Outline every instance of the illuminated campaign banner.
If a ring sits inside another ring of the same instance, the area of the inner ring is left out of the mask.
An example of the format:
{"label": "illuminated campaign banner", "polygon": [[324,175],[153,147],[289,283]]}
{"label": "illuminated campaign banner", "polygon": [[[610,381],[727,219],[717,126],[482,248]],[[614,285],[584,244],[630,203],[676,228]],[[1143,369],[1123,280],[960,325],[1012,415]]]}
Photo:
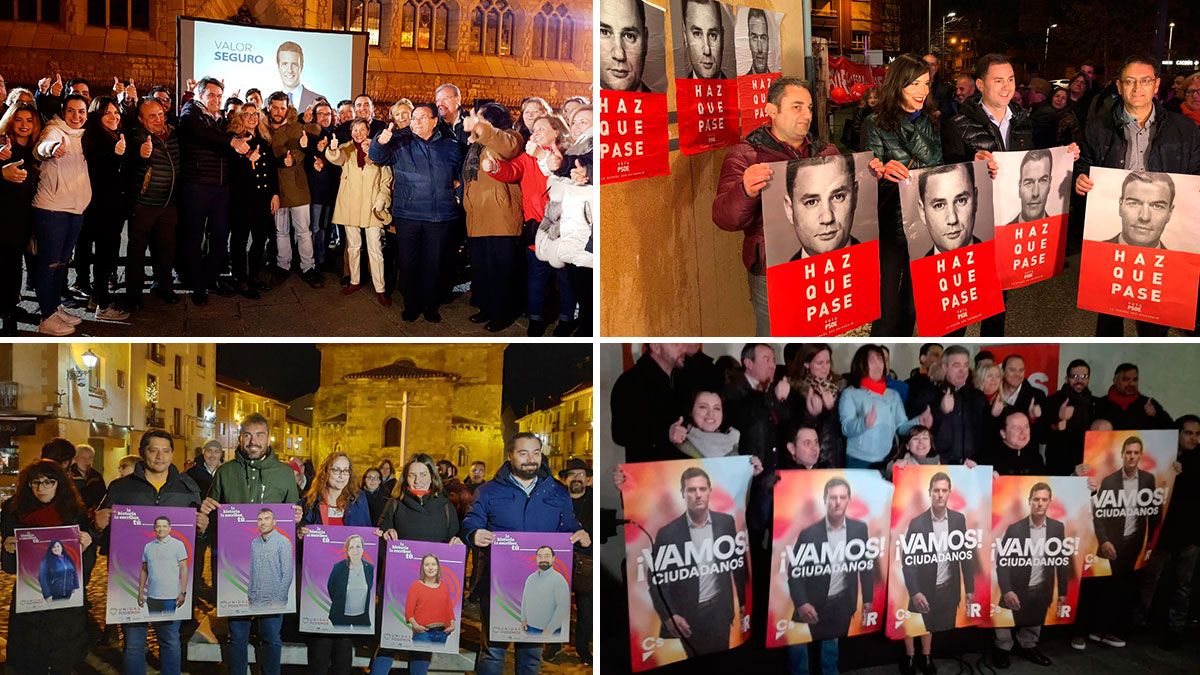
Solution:
{"label": "illuminated campaign banner", "polygon": [[992,155],[998,165],[997,177],[993,182],[993,207],[996,221],[995,240],[997,270],[1003,290],[1018,288],[1049,279],[1062,271],[1065,259],[1067,222],[1072,185],[1073,157],[1066,147],[1015,152],[997,152]]}
{"label": "illuminated campaign banner", "polygon": [[1060,345],[1056,343],[1045,344],[1029,343],[989,346],[981,346],[979,351],[989,351],[993,354],[998,365],[1009,355],[1019,355],[1025,363],[1025,379],[1034,387],[1048,395],[1057,392],[1059,387],[1058,377],[1060,358]]}
{"label": "illuminated campaign banner", "polygon": [[899,185],[905,233],[908,242],[918,333],[924,336],[941,336],[1004,311],[1000,281],[996,269],[992,184],[984,160],[971,163],[952,164],[911,171],[909,179]]}
{"label": "illuminated campaign banner", "polygon": [[113,505],[111,514],[106,615],[106,623],[160,622],[191,618],[193,569],[196,532],[196,510],[191,508]]}
{"label": "illuminated campaign banner", "polygon": [[769,119],[766,112],[767,94],[770,85],[782,75],[781,25],[784,17],[784,13],[740,6],[735,9],[735,54],[739,110],[741,115],[741,132],[743,136],[763,125]]}
{"label": "illuminated campaign banner", "polygon": [[638,0],[601,0],[599,5],[600,19],[600,183],[613,183],[668,174],[668,117],[665,39],[665,10],[652,4]]}
{"label": "illuminated campaign banner", "polygon": [[1087,476],[1096,489],[1092,497],[1093,516],[1097,546],[1090,565],[1085,565],[1085,576],[1107,576],[1126,573],[1144,567],[1157,541],[1170,499],[1176,475],[1175,466],[1178,449],[1178,432],[1174,430],[1143,430],[1139,431],[1087,431],[1084,443],[1084,463],[1088,469]]}
{"label": "illuminated campaign banner", "polygon": [[894,491],[891,520],[891,543],[886,634],[891,640],[961,627],[989,625],[988,609],[992,582],[992,572],[987,553],[990,544],[992,468],[987,466],[908,465],[894,468]]}
{"label": "illuminated campaign banner", "polygon": [[829,59],[829,77],[830,97],[833,102],[839,105],[860,101],[867,91],[873,86],[880,87],[886,75],[887,68],[882,66],[869,66],[865,64],[855,62],[842,56],[838,56]]}
{"label": "illuminated campaign banner", "polygon": [[[626,563],[632,669],[637,672],[736,647],[749,639],[751,615],[749,541],[745,512],[752,471],[749,456],[625,464],[620,466],[626,478],[621,487],[625,516],[630,522],[625,528]],[[688,523],[711,523],[698,533]]]}
{"label": "illuminated campaign banner", "polygon": [[573,568],[571,534],[556,532],[496,532],[490,554],[491,606],[489,640],[504,643],[511,641],[548,643],[568,641],[571,609],[570,579]]}
{"label": "illuminated campaign banner", "polygon": [[687,2],[685,15],[683,0],[671,0],[670,8],[674,53],[676,105],[680,151],[685,155],[696,154],[736,144],[741,138],[738,107],[738,87],[733,44],[734,23],[731,5],[714,0],[705,3]]}
{"label": "illuminated campaign banner", "polygon": [[1200,279],[1200,233],[1194,225],[1200,221],[1200,176],[1147,172],[1139,172],[1093,167],[1089,173],[1095,187],[1088,193],[1077,305],[1082,309],[1185,329],[1193,329],[1196,313],[1197,290]]}
{"label": "illuminated campaign banner", "polygon": [[302,569],[303,579],[300,602],[299,629],[305,632],[348,634],[374,634],[375,596],[374,584],[379,561],[379,541],[374,528],[326,525],[308,525],[303,541]]}
{"label": "illuminated campaign banner", "polygon": [[39,612],[46,610],[83,606],[82,551],[79,527],[71,526],[15,529],[17,578],[15,585],[15,613]]}
{"label": "illuminated campaign banner", "polygon": [[294,539],[295,535],[295,510],[292,504],[223,504],[217,510],[218,544],[216,548],[217,613],[221,617],[287,613],[296,612]]}
{"label": "illuminated campaign banner", "polygon": [[886,602],[887,558],[892,486],[878,471],[862,469],[782,470],[775,488],[773,540],[766,647],[778,647],[881,631]]}
{"label": "illuminated campaign banner", "polygon": [[[410,540],[392,540],[387,542],[384,588],[383,615],[381,622],[381,646],[387,648],[446,653],[457,653],[461,634],[463,587],[466,546]],[[408,619],[412,619],[419,625],[415,626]]]}
{"label": "illuminated campaign banner", "polygon": [[878,241],[878,184],[869,167],[870,152],[770,163],[775,177],[763,192],[763,216],[771,333],[778,336],[825,336],[842,334],[880,317],[880,279]]}
{"label": "illuminated campaign banner", "polygon": [[1076,621],[1079,589],[1087,554],[1095,548],[1090,492],[1085,478],[1073,476],[999,476],[994,479],[992,489],[992,532],[991,560],[994,571],[991,594],[990,625],[998,627],[1069,624]]}

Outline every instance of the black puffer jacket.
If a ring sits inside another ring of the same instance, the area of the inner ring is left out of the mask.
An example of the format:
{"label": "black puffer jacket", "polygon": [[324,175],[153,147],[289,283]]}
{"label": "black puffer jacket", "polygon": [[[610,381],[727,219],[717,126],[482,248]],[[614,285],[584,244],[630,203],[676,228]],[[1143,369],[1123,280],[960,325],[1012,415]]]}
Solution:
{"label": "black puffer jacket", "polygon": [[987,115],[980,98],[976,97],[963,103],[958,114],[946,121],[942,126],[942,148],[943,158],[946,163],[972,162],[976,152],[982,150],[991,152],[1028,150],[1033,148],[1033,128],[1029,112],[1012,103],[1008,104],[1012,114],[1009,126],[1007,144],[1001,136],[999,128]]}
{"label": "black puffer jacket", "polygon": [[[92,126],[85,130],[82,141],[85,156],[88,166],[88,174],[92,189],[93,198],[88,208],[90,212],[102,211],[106,216],[116,216],[125,206],[125,193],[128,184],[124,176],[125,156],[115,154],[115,147],[120,137],[99,126]],[[127,135],[125,155],[131,152]]]}
{"label": "black puffer jacket", "polygon": [[406,491],[401,498],[390,500],[385,508],[378,525],[381,530],[394,529],[400,539],[440,542],[446,543],[459,533],[459,521],[456,510],[451,502],[440,493],[427,495],[419,499]]}
{"label": "black puffer jacket", "polygon": [[230,179],[230,143],[234,135],[225,131],[223,118],[210,116],[198,101],[192,100],[184,104],[179,121],[179,132],[182,143],[182,158],[181,181],[213,186],[226,186]]}
{"label": "black puffer jacket", "polygon": [[37,189],[39,165],[34,156],[33,151],[36,139],[30,140],[29,144],[24,146],[14,143],[12,139],[0,136],[0,142],[8,143],[13,155],[4,164],[23,162],[22,166],[27,172],[25,180],[20,184],[0,179],[0,204],[4,204],[5,222],[0,228],[0,245],[23,249],[28,245],[32,234],[32,201]]}
{"label": "black puffer jacket", "polygon": [[130,192],[136,204],[149,207],[162,207],[174,202],[178,193],[178,184],[181,165],[181,150],[179,136],[175,129],[168,125],[166,140],[153,135],[151,158],[143,159],[140,154],[141,146],[150,132],[139,125],[130,131],[126,138],[127,143],[126,160],[128,164],[127,171],[130,182]]}
{"label": "black puffer jacket", "polygon": [[[1154,120],[1151,126],[1150,147],[1145,168],[1150,171],[1194,175],[1200,175],[1200,127],[1182,115],[1168,112],[1161,104],[1155,102]],[[1093,116],[1087,123],[1079,161],[1075,163],[1075,176],[1088,173],[1092,166],[1124,169],[1127,144],[1122,117],[1123,105],[1114,105],[1111,113]]]}

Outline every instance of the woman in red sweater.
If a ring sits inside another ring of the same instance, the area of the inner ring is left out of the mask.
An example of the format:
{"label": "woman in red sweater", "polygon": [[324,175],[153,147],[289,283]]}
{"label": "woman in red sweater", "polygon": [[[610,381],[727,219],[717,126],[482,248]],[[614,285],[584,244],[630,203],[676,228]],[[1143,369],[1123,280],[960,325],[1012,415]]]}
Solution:
{"label": "woman in red sweater", "polygon": [[422,642],[444,644],[455,628],[455,617],[450,586],[441,583],[440,572],[440,561],[432,554],[426,554],[421,561],[421,577],[412,583],[407,592],[405,614],[412,628],[414,643]]}

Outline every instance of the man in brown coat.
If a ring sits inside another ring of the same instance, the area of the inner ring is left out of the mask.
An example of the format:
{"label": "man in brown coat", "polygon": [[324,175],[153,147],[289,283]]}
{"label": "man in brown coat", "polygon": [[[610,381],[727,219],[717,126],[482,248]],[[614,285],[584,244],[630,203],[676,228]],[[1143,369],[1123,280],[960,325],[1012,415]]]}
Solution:
{"label": "man in brown coat", "polygon": [[324,275],[316,269],[310,225],[310,195],[304,159],[309,152],[316,153],[316,143],[322,129],[316,124],[305,125],[298,122],[296,109],[288,104],[287,94],[277,90],[268,99],[269,139],[278,162],[278,177],[280,193],[279,208],[274,212],[276,228],[276,267],[273,271],[273,281],[277,285],[286,280],[290,272],[292,254],[291,237],[294,227],[300,258],[301,278],[312,288],[324,287]]}

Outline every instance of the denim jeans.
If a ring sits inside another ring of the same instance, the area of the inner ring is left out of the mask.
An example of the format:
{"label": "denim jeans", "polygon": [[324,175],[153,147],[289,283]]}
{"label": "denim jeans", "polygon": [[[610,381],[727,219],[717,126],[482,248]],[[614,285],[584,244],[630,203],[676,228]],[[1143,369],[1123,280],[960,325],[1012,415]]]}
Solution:
{"label": "denim jeans", "polygon": [[[429,672],[432,655],[430,652],[411,652],[380,650],[378,654],[372,659],[369,674],[374,675],[387,675],[393,667],[395,657],[399,655],[408,660],[408,672],[412,675],[425,675]],[[414,642],[418,642],[416,634],[414,635]]]}
{"label": "denim jeans", "polygon": [[[143,675],[147,672],[146,659],[148,627],[153,624],[160,651],[161,671],[162,675],[179,675],[181,670],[180,620],[163,622],[125,624],[124,628],[125,640],[123,671],[126,675]],[[174,600],[164,601],[174,605]]]}
{"label": "denim jeans", "polygon": [[281,269],[289,270],[292,258],[291,235],[291,229],[295,230],[300,259],[300,266],[301,272],[307,272],[315,266],[314,259],[312,235],[310,231],[310,210],[308,204],[302,206],[286,208],[280,207],[274,215],[276,230],[277,264]]}
{"label": "denim jeans", "polygon": [[283,619],[281,614],[252,617],[229,618],[230,641],[227,661],[231,675],[243,675],[247,672],[249,640],[252,622],[257,621],[261,643],[258,661],[261,672],[265,675],[279,675],[282,646],[280,631]]}
{"label": "denim jeans", "polygon": [[80,234],[84,215],[34,208],[34,232],[38,249],[35,279],[36,293],[42,318],[46,318],[55,313],[61,302],[61,292],[65,289],[69,269],[68,265]]}
{"label": "denim jeans", "polygon": [[576,304],[566,267],[555,269],[548,263],[537,258],[534,252],[526,249],[528,275],[527,284],[527,312],[531,320],[543,321],[545,300],[552,275],[557,279],[559,293],[559,321],[574,321]]}
{"label": "denim jeans", "polygon": [[310,203],[310,218],[309,225],[313,250],[313,258],[317,265],[324,264],[326,259],[326,234],[332,217],[333,205]]}
{"label": "denim jeans", "polygon": [[[516,662],[516,675],[535,675],[539,673],[542,661],[543,645],[539,643],[526,643],[514,642]],[[486,647],[482,649],[477,659],[476,670],[476,675],[501,675],[504,665],[505,654],[508,647],[507,643],[494,644],[489,642]]]}
{"label": "denim jeans", "polygon": [[421,633],[414,633],[413,638],[413,643],[441,644],[445,644],[448,639],[448,635],[444,629],[431,629]]}
{"label": "denim jeans", "polygon": [[770,336],[770,322],[766,275],[758,275],[748,271],[747,276],[750,293],[750,298],[755,321],[755,335],[761,337]]}
{"label": "denim jeans", "polygon": [[[820,667],[822,675],[838,675],[838,639],[833,639],[813,641],[812,645],[819,646]],[[787,648],[788,666],[789,675],[809,675],[809,657],[808,644],[791,645]]]}

